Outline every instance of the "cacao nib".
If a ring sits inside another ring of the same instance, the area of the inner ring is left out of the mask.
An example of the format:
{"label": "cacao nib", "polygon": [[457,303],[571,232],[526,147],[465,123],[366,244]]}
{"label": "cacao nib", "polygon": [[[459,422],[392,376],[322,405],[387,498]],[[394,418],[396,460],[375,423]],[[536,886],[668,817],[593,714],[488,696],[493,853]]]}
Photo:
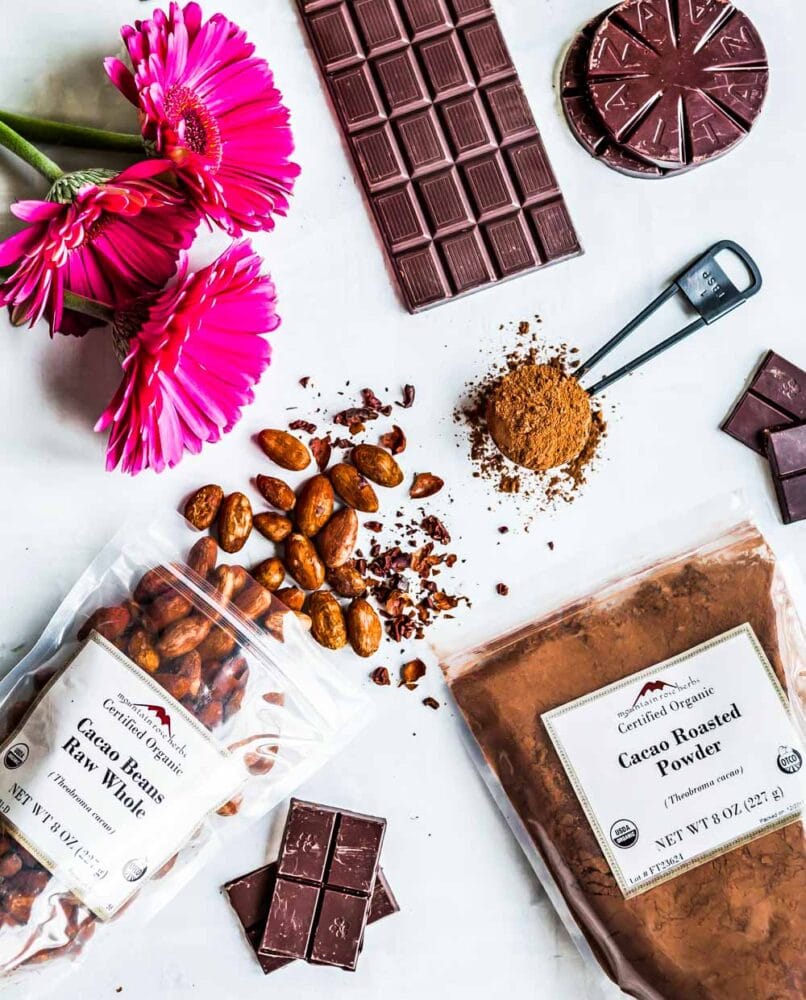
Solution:
{"label": "cacao nib", "polygon": [[310,439],[310,448],[320,473],[325,470],[330,462],[332,447],[329,435],[322,437],[315,437]]}
{"label": "cacao nib", "polygon": [[373,670],[370,676],[374,684],[381,686],[389,686],[391,682],[389,671],[386,667],[381,666]]}
{"label": "cacao nib", "polygon": [[405,686],[410,690],[415,689],[418,683],[426,673],[426,667],[422,660],[418,658],[407,662],[400,669],[400,678],[399,686]]}
{"label": "cacao nib", "polygon": [[309,434],[313,434],[316,430],[316,424],[302,419],[296,419],[288,424],[289,430],[295,431],[298,430],[302,430]]}
{"label": "cacao nib", "polygon": [[422,520],[421,527],[430,537],[443,544],[448,544],[451,540],[451,536],[442,522],[435,515],[429,515]]}
{"label": "cacao nib", "polygon": [[381,411],[383,404],[379,398],[375,394],[371,388],[365,388],[361,390],[362,399],[364,406],[371,410]]}
{"label": "cacao nib", "polygon": [[392,455],[396,455],[400,454],[406,449],[407,441],[405,434],[401,428],[397,425],[393,424],[392,430],[381,435],[379,440],[382,447],[390,451]]}
{"label": "cacao nib", "polygon": [[341,411],[336,414],[333,419],[334,423],[338,425],[350,427],[362,423],[378,419],[378,412],[366,407],[352,407]]}
{"label": "cacao nib", "polygon": [[440,706],[439,702],[434,698],[430,696],[424,698],[422,702],[423,705],[430,708],[434,710],[439,710]]}
{"label": "cacao nib", "polygon": [[403,397],[402,402],[398,402],[398,406],[402,408],[409,408],[413,405],[415,398],[415,387],[409,383],[403,386]]}

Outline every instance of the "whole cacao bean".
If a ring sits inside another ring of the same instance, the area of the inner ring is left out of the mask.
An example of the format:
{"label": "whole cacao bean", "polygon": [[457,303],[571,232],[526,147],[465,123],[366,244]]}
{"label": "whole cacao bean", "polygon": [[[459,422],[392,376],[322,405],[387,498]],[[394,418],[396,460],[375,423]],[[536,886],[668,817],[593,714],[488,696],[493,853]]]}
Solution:
{"label": "whole cacao bean", "polygon": [[311,463],[311,456],[309,450],[302,442],[286,431],[275,429],[266,429],[261,432],[258,437],[260,445],[266,455],[283,468],[294,471],[302,471]]}
{"label": "whole cacao bean", "polygon": [[206,530],[213,524],[218,514],[224,495],[222,488],[214,484],[209,484],[198,489],[187,501],[184,512],[185,517],[197,530]]}
{"label": "whole cacao bean", "polygon": [[323,584],[325,576],[325,567],[311,541],[303,535],[297,533],[290,536],[285,545],[284,561],[288,572],[301,587],[306,590],[316,590]]}
{"label": "whole cacao bean", "polygon": [[273,557],[260,562],[252,571],[252,576],[259,584],[267,590],[273,592],[277,591],[284,581],[285,575],[285,568],[282,562],[279,558]]}
{"label": "whole cacao bean", "polygon": [[294,611],[302,611],[305,600],[305,594],[301,589],[293,587],[285,587],[275,591],[275,596],[290,609]]}
{"label": "whole cacao bean", "polygon": [[256,479],[257,487],[266,502],[280,510],[287,512],[293,510],[296,503],[296,495],[290,486],[281,479],[263,475],[258,475]]}
{"label": "whole cacao bean", "polygon": [[342,565],[329,570],[327,574],[327,581],[333,591],[343,597],[352,598],[363,596],[367,590],[367,582],[351,560]]}
{"label": "whole cacao bean", "polygon": [[320,645],[330,649],[339,649],[346,645],[348,640],[344,615],[342,609],[333,593],[329,591],[317,591],[310,596],[307,608],[311,623],[311,631],[314,638]]}
{"label": "whole cacao bean", "polygon": [[331,468],[328,474],[334,489],[336,493],[345,504],[361,512],[374,513],[379,510],[379,501],[373,488],[367,480],[363,478],[354,466],[344,463],[339,463]]}
{"label": "whole cacao bean", "polygon": [[218,553],[218,547],[215,540],[208,536],[200,539],[195,543],[188,554],[187,567],[203,579],[207,578],[216,565]]}
{"label": "whole cacao bean", "polygon": [[351,458],[354,464],[360,473],[378,485],[388,488],[396,487],[402,483],[404,477],[401,468],[392,456],[386,451],[378,446],[367,444],[362,444],[354,447]]}
{"label": "whole cacao bean", "polygon": [[219,543],[224,551],[231,553],[238,552],[245,544],[251,532],[253,520],[251,504],[248,499],[243,493],[235,492],[226,497],[222,503],[218,518],[218,531]]}
{"label": "whole cacao bean", "polygon": [[364,598],[356,598],[348,607],[346,619],[347,633],[352,647],[356,654],[365,658],[374,655],[379,648],[382,638],[382,626],[379,618],[374,608]]}
{"label": "whole cacao bean", "polygon": [[356,545],[358,530],[358,520],[355,510],[349,507],[345,507],[336,512],[318,534],[317,539],[317,547],[322,560],[328,569],[338,568],[348,562],[352,556]]}
{"label": "whole cacao bean", "polygon": [[262,512],[254,516],[254,528],[271,541],[278,543],[282,541],[291,534],[293,527],[291,520],[284,515],[271,512]]}
{"label": "whole cacao bean", "polygon": [[306,481],[299,490],[295,511],[295,519],[298,531],[308,537],[314,536],[327,523],[333,512],[334,506],[334,492],[330,480],[325,476],[320,474]]}

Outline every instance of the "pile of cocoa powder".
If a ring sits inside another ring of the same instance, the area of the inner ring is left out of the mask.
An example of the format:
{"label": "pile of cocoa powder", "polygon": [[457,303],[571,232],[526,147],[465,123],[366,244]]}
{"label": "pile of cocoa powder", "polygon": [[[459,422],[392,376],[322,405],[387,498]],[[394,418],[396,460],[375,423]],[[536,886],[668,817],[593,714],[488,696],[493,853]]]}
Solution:
{"label": "pile of cocoa powder", "polygon": [[[467,382],[465,400],[454,410],[454,421],[468,441],[474,477],[488,481],[500,495],[517,495],[519,513],[528,518],[538,512],[553,508],[557,502],[571,503],[578,495],[600,456],[602,443],[607,434],[607,422],[601,409],[594,405],[591,416],[590,432],[580,453],[574,459],[562,466],[545,472],[531,470],[515,464],[503,455],[490,434],[487,417],[490,400],[504,377],[526,365],[547,365],[555,368],[564,375],[570,375],[579,364],[578,349],[564,344],[551,346],[534,327],[539,327],[542,321],[537,315],[533,323],[524,320],[517,324],[515,345],[504,355],[503,360],[494,360],[483,377]],[[527,441],[520,450],[527,454],[531,451]],[[510,327],[502,326],[500,331],[510,334]]]}

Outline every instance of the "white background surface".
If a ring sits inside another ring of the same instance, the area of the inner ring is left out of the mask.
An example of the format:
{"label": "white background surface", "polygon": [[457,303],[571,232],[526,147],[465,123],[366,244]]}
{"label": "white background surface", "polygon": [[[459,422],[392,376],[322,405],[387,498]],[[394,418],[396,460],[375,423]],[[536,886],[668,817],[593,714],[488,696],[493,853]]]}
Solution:
{"label": "white background surface", "polygon": [[[345,379],[380,390],[412,381],[417,387],[417,406],[405,414],[407,471],[428,468],[446,478],[456,501],[445,514],[466,561],[458,577],[476,605],[445,634],[460,642],[471,621],[498,630],[519,613],[518,599],[540,610],[561,599],[556,569],[564,564],[580,588],[599,566],[616,573],[626,535],[638,525],[652,525],[739,485],[752,492],[772,540],[806,564],[806,527],[779,525],[763,462],[716,429],[751,369],[768,346],[806,365],[803,318],[803,64],[797,40],[806,29],[806,9],[795,0],[743,0],[768,46],[773,73],[768,105],[749,141],[726,158],[692,174],[658,183],[621,177],[589,159],[568,133],[555,104],[552,73],[560,51],[581,23],[600,11],[604,0],[498,0],[495,5],[588,255],[414,318],[404,313],[385,272],[383,259],[300,30],[292,0],[220,0],[218,7],[242,24],[272,63],[293,115],[302,173],[290,217],[270,236],[257,239],[278,284],[284,325],[274,338],[274,362],[242,424],[227,440],[163,477],[105,475],[102,440],[90,429],[117,384],[116,364],[103,333],[50,343],[45,328],[13,330],[0,316],[0,580],[0,669],[8,668],[29,648],[78,574],[129,513],[176,507],[190,487],[212,480],[237,490],[266,465],[250,439],[259,428],[285,423],[285,408],[311,401],[296,380],[310,374],[330,406]],[[572,947],[463,750],[451,708],[432,713],[419,703],[426,693],[442,694],[435,667],[419,691],[372,690],[380,715],[356,743],[302,791],[312,798],[385,815],[390,821],[383,863],[403,906],[401,914],[371,929],[357,975],[299,965],[263,981],[216,889],[221,882],[269,858],[268,821],[246,834],[158,917],[115,949],[93,951],[65,991],[84,1000],[123,997],[222,998],[480,998],[491,995],[558,1000],[591,996],[593,978]],[[540,313],[546,338],[591,350],[657,293],[690,259],[724,236],[744,243],[762,265],[766,288],[752,303],[610,392],[615,407],[603,465],[574,505],[537,518],[527,534],[514,504],[471,476],[450,417],[464,384],[515,338],[498,326]],[[132,115],[102,75],[101,56],[115,52],[118,26],[152,9],[134,0],[0,0],[0,104],[8,108],[130,130]],[[0,153],[0,203],[44,193],[38,178]],[[338,666],[365,683],[365,667],[347,658]],[[492,594],[499,579],[513,589],[508,602]],[[391,647],[378,660],[396,669],[401,659]],[[4,990],[9,1000],[33,995],[27,991]],[[63,163],[90,162],[71,153]]]}

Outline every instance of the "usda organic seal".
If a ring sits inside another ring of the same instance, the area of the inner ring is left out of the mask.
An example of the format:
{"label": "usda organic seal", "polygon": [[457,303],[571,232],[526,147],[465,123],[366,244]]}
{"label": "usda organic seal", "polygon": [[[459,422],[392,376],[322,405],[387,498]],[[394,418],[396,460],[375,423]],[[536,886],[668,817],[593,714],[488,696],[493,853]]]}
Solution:
{"label": "usda organic seal", "polygon": [[147,870],[147,865],[143,860],[137,859],[132,859],[124,865],[122,873],[124,878],[129,882],[136,882],[144,876]]}
{"label": "usda organic seal", "polygon": [[25,742],[20,742],[9,747],[4,756],[4,764],[7,769],[15,769],[24,764],[28,757],[29,753],[29,747]]}
{"label": "usda organic seal", "polygon": [[610,840],[618,847],[624,849],[632,847],[638,840],[638,827],[633,821],[626,819],[617,820],[611,827],[610,832]]}

